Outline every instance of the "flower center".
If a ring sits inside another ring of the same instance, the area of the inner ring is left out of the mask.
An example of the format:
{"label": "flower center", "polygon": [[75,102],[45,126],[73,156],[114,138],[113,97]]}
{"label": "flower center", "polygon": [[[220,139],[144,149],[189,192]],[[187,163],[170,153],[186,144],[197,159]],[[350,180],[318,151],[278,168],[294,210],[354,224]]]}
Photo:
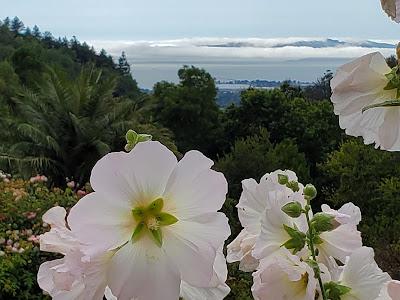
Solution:
{"label": "flower center", "polygon": [[132,242],[137,242],[144,234],[149,233],[154,242],[160,247],[162,246],[162,241],[163,237],[161,228],[164,226],[168,226],[178,222],[178,219],[174,216],[168,213],[162,211],[164,204],[163,198],[159,198],[151,202],[147,207],[141,206],[137,207],[132,210],[132,215],[137,223],[136,227],[133,232],[132,237]]}

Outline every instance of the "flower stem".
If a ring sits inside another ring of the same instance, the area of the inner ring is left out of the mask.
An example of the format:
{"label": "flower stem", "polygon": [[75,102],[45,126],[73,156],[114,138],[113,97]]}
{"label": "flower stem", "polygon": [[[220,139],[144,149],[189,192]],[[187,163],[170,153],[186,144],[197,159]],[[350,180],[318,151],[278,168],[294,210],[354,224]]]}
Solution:
{"label": "flower stem", "polygon": [[[312,228],[311,223],[309,216],[309,212],[311,208],[309,204],[307,204],[305,211],[306,218],[308,226],[309,231],[308,229],[309,234],[308,239],[308,246],[311,252],[312,257],[315,262],[317,262],[316,257],[314,245],[314,232]],[[321,277],[321,272],[318,263],[317,263],[315,267],[317,270],[317,277],[321,291],[323,300],[327,300],[325,291]]]}

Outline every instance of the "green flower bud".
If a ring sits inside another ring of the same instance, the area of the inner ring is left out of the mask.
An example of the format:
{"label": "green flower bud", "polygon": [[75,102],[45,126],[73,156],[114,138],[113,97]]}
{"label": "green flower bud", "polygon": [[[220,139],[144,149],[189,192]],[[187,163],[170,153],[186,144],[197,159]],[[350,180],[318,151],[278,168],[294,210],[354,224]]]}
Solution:
{"label": "green flower bud", "polygon": [[126,139],[127,143],[125,146],[125,150],[128,152],[132,150],[138,143],[152,140],[152,136],[148,134],[138,134],[133,130],[128,130],[128,132],[126,134]]}
{"label": "green flower bud", "polygon": [[298,182],[294,181],[288,181],[290,182],[286,183],[286,186],[289,188],[294,192],[298,192],[300,190]]}
{"label": "green flower bud", "polygon": [[317,195],[317,191],[314,185],[311,184],[307,184],[304,189],[303,191],[304,197],[305,195],[306,200],[310,200],[314,199]]}
{"label": "green flower bud", "polygon": [[297,202],[292,202],[288,203],[282,207],[282,211],[286,213],[289,216],[293,218],[297,218],[300,217],[303,212],[303,210],[302,206],[299,202],[295,201]]}
{"label": "green flower bud", "polygon": [[278,183],[282,185],[286,185],[289,181],[289,179],[287,175],[283,174],[278,174]]}
{"label": "green flower bud", "polygon": [[333,230],[335,228],[334,223],[334,216],[324,213],[316,213],[311,221],[311,226],[318,232],[324,232]]}

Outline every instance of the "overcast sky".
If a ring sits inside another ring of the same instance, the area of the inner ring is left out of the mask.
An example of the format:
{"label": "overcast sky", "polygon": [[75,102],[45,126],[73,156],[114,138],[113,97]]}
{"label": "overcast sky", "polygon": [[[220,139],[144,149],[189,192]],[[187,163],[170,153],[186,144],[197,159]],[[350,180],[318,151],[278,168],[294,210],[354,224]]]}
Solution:
{"label": "overcast sky", "polygon": [[0,18],[17,15],[29,26],[36,24],[43,30],[51,31],[56,36],[70,36],[75,35],[81,40],[138,40],[165,39],[189,37],[261,37],[265,38],[297,36],[304,37],[347,37],[365,39],[395,39],[400,37],[400,26],[387,18],[381,9],[379,0],[111,0],[0,0]]}

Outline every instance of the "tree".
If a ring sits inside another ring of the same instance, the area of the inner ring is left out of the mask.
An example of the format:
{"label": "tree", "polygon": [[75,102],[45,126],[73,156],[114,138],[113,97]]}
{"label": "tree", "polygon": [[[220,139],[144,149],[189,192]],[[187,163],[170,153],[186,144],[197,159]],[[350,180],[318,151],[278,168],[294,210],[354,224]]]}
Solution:
{"label": "tree", "polygon": [[30,28],[31,27],[27,27],[25,30],[24,35],[27,36],[32,36],[32,32]]}
{"label": "tree", "polygon": [[154,87],[154,94],[155,106],[153,114],[155,120],[171,130],[174,134],[178,148],[182,153],[192,149],[198,149],[211,156],[216,155],[216,142],[219,128],[219,116],[220,112],[216,100],[216,88],[214,80],[205,70],[194,67],[185,66],[177,72],[181,83],[176,84],[165,82],[157,83]]}
{"label": "tree", "polygon": [[3,26],[7,27],[5,28],[10,28],[11,22],[10,18],[8,17],[6,17],[3,21]]}
{"label": "tree", "polygon": [[125,52],[123,51],[120,58],[119,57],[117,68],[122,74],[126,76],[130,76],[131,74],[131,68],[127,60],[127,58]]}
{"label": "tree", "polygon": [[24,28],[25,27],[23,22],[16,16],[16,18],[15,16],[11,22],[10,29],[10,30],[17,34],[21,33],[21,32]]}
{"label": "tree", "polygon": [[330,85],[330,82],[333,77],[333,75],[332,71],[328,70],[327,70],[321,78],[318,78],[316,82],[309,86],[304,89],[304,92],[305,98],[312,100],[329,100],[331,96],[332,93]]}
{"label": "tree", "polygon": [[49,74],[46,83],[41,86],[37,92],[25,88],[17,100],[17,110],[16,117],[12,119],[11,127],[13,134],[12,145],[0,155],[0,160],[3,164],[12,166],[12,170],[19,170],[20,174],[30,177],[37,173],[46,174],[58,185],[64,185],[66,177],[72,178],[77,182],[84,184],[88,181],[91,169],[102,156],[114,149],[115,139],[123,143],[126,131],[136,125],[135,113],[136,105],[132,101],[117,99],[112,96],[115,85],[115,80],[102,80],[101,71],[88,67],[83,69],[77,80],[70,82],[55,72]]}
{"label": "tree", "polygon": [[41,37],[41,33],[38,26],[36,25],[34,25],[33,29],[32,34],[35,38],[40,39]]}

